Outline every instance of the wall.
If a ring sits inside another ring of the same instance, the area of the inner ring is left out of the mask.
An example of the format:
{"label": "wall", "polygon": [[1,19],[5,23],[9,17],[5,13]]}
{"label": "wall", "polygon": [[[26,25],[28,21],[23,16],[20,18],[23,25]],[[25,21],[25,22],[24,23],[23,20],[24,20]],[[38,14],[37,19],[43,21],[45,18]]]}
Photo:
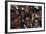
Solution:
{"label": "wall", "polygon": [[[4,33],[5,31],[5,0],[0,0],[0,34],[6,34]],[[22,33],[15,33],[18,34],[46,34],[46,30],[45,32],[34,32]],[[45,2],[45,0],[19,0],[20,1],[26,1],[33,2],[31,1],[36,2]],[[46,11],[45,13],[45,17],[46,17]],[[46,24],[46,20],[45,23]],[[15,34],[14,32],[13,34]],[[45,8],[46,10],[46,7]],[[18,0],[17,0],[17,1],[18,1]],[[46,19],[46,18],[45,18],[45,19]],[[46,25],[45,25],[45,26],[46,26]]]}

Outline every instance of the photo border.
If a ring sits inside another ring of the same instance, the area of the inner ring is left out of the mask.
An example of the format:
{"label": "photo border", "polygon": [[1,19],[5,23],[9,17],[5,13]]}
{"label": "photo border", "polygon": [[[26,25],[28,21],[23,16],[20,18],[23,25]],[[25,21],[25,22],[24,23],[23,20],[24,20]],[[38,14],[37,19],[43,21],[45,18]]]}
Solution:
{"label": "photo border", "polygon": [[[45,31],[45,3],[39,2],[32,2],[20,1],[5,1],[5,33],[20,33],[31,32],[38,32]],[[17,32],[8,32],[7,27],[7,17],[8,11],[7,10],[8,2],[15,2],[26,3],[31,3],[42,4],[44,5],[44,30],[33,31],[29,31]]]}

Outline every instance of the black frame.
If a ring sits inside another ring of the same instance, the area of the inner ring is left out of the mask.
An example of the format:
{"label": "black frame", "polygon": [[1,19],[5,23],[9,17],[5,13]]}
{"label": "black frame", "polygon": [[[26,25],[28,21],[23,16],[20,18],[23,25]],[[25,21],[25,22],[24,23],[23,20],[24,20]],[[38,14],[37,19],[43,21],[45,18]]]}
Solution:
{"label": "black frame", "polygon": [[[20,33],[31,32],[38,32],[45,31],[45,3],[39,2],[32,2],[20,1],[5,1],[5,33]],[[7,3],[10,2],[15,2],[26,3],[33,3],[40,4],[44,4],[44,30],[34,31],[29,31],[17,32],[8,32],[7,29]]]}

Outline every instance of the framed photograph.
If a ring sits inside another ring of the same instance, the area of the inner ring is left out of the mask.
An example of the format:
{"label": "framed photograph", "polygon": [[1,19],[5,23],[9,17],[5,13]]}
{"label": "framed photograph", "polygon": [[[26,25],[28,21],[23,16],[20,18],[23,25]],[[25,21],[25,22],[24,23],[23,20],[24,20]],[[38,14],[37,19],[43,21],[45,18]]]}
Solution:
{"label": "framed photograph", "polygon": [[5,33],[10,32],[18,33],[27,32],[36,32],[45,31],[45,3],[37,2],[30,2],[18,1],[6,1],[5,4]]}

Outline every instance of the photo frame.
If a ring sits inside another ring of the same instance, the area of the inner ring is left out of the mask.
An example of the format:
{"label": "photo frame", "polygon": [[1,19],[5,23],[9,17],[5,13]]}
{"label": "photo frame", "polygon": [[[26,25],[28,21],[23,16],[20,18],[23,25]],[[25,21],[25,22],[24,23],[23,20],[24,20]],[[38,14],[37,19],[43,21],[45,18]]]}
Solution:
{"label": "photo frame", "polygon": [[[40,32],[40,31],[45,31],[45,3],[42,3],[43,2],[5,1],[5,33],[9,33],[10,32],[10,33],[23,33],[23,32]],[[16,16],[16,14],[18,14],[18,13],[16,13],[17,11],[21,11],[19,12],[20,13],[20,15],[22,15],[23,14],[22,11],[24,11],[24,18],[22,18],[22,16],[20,16],[20,20],[17,17],[13,17],[13,16]],[[29,18],[31,20],[31,23],[29,24],[30,25],[30,27],[28,25],[29,22],[26,21],[26,19],[28,20],[28,17],[30,17],[31,16],[31,18]],[[35,22],[35,19],[38,19],[36,20],[37,23],[37,20],[38,20],[38,23],[35,24],[34,22]],[[19,27],[18,29],[18,26],[19,24],[22,23]],[[33,16],[35,15],[36,17],[32,17]],[[19,24],[17,22],[21,22]],[[37,26],[40,23],[40,25],[39,26]],[[26,14],[27,12],[28,14]],[[16,20],[15,18],[17,18]],[[23,24],[23,22],[25,23]],[[25,26],[25,24],[27,25]],[[18,8],[18,7],[20,7]],[[29,16],[29,15],[31,15]],[[23,20],[24,19],[24,21]],[[16,21],[18,21],[16,22]],[[36,25],[36,24],[38,24]],[[28,12],[29,12],[29,13]],[[22,13],[22,14],[21,13]],[[26,17],[27,17],[27,18]],[[13,18],[13,19],[12,19]],[[15,19],[15,20],[14,19]],[[13,20],[14,20],[14,21]],[[18,20],[19,20],[19,21]],[[23,22],[22,22],[23,21]],[[14,24],[13,23],[14,23]],[[18,24],[18,25],[17,25]],[[34,25],[35,24],[35,25]],[[17,26],[16,26],[17,25]],[[21,26],[21,27],[20,27]]]}

